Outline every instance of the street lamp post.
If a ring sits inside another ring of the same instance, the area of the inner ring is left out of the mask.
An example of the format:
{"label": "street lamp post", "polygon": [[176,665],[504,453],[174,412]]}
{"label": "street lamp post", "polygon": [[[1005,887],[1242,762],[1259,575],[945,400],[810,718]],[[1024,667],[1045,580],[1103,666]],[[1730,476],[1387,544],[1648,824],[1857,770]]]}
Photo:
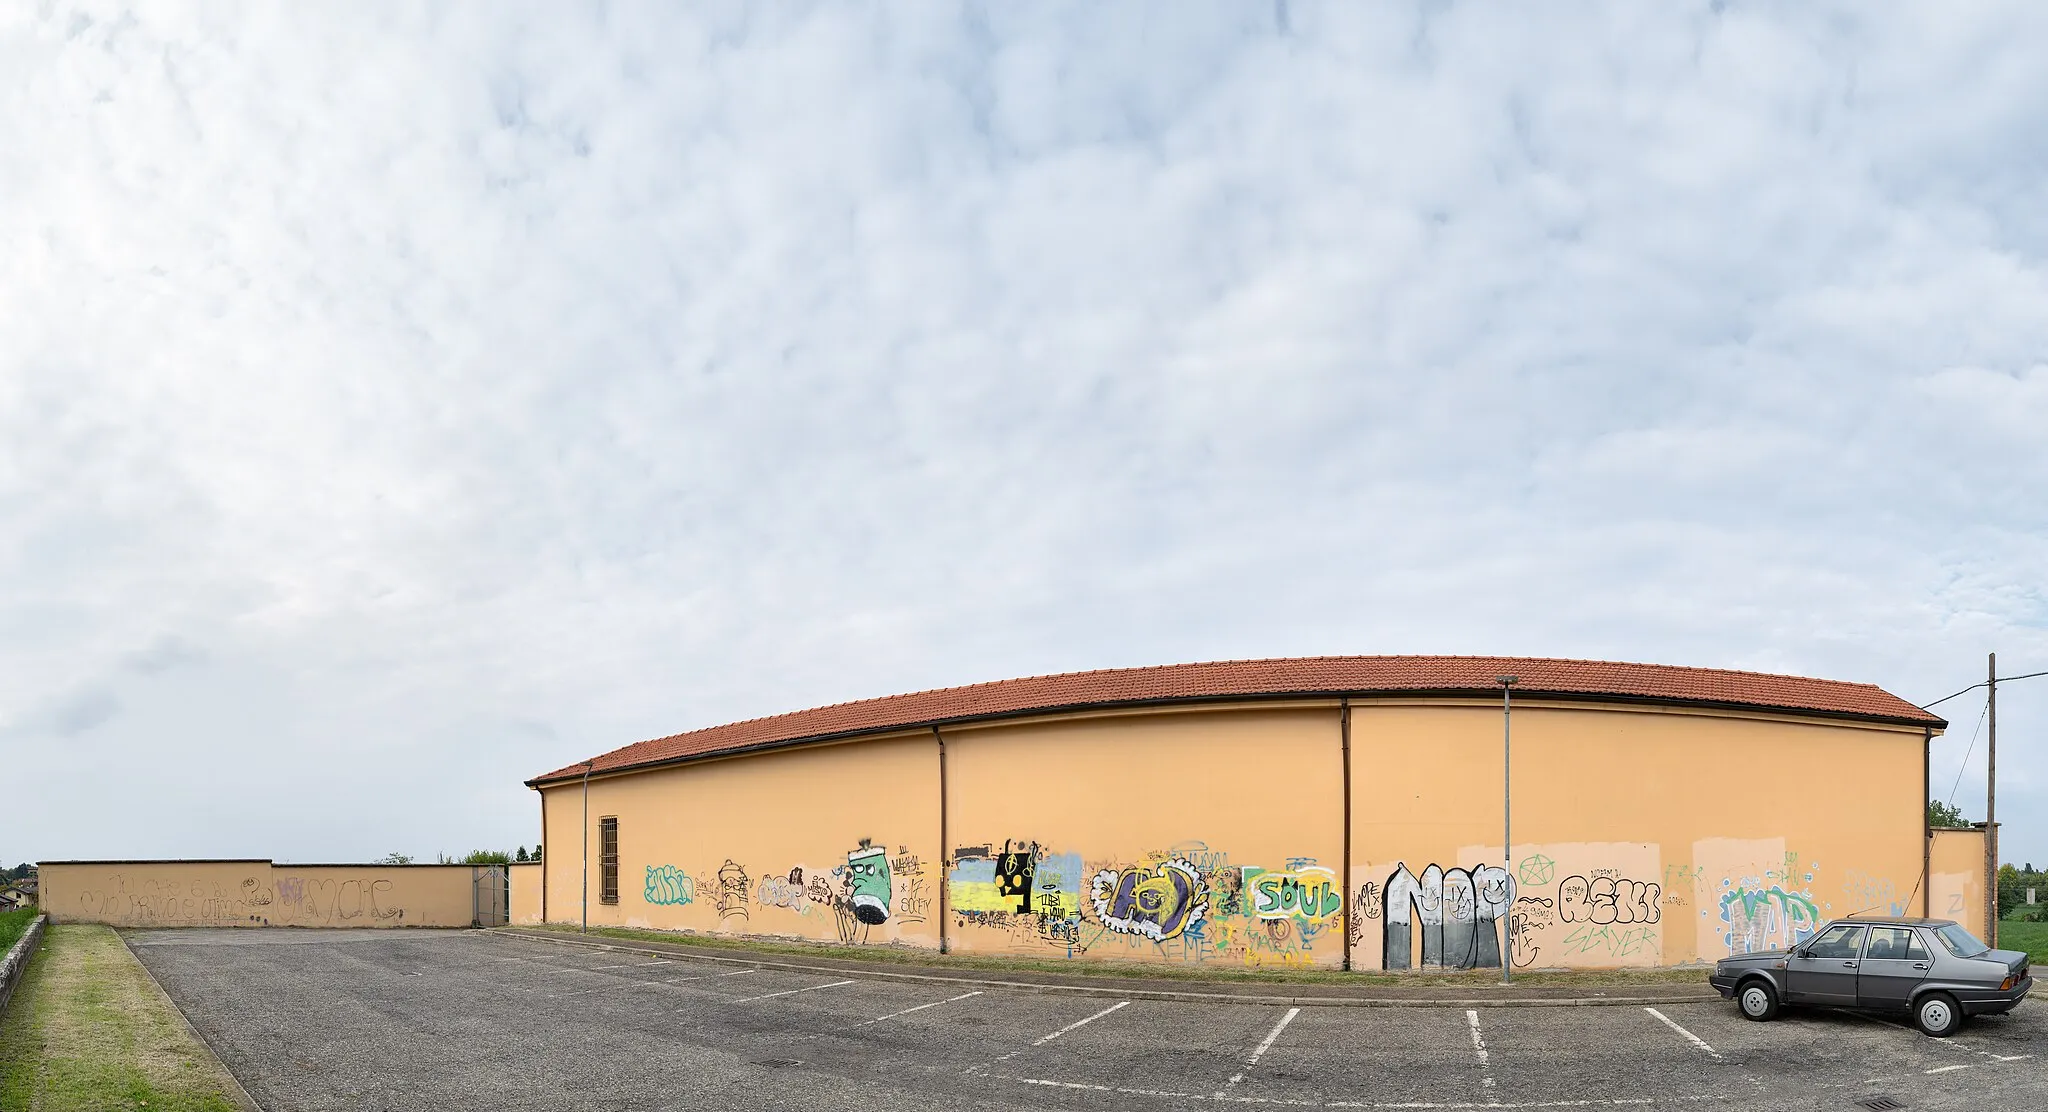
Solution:
{"label": "street lamp post", "polygon": [[[1501,675],[1496,678],[1503,691],[1503,724],[1504,736],[1503,759],[1504,789],[1503,872],[1512,877],[1512,859],[1511,724],[1511,690],[1519,677],[1512,675]],[[1512,983],[1512,951],[1514,934],[1513,903],[1511,898],[1502,918],[1506,926],[1502,949],[1503,983]]]}

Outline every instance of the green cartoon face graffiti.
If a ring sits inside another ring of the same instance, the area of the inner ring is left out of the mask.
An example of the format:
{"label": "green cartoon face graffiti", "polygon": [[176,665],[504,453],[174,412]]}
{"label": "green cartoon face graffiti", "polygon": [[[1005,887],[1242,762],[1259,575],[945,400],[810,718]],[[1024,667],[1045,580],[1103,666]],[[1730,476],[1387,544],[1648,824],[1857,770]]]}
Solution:
{"label": "green cartoon face graffiti", "polygon": [[889,918],[892,881],[885,847],[877,846],[848,852],[849,887],[854,914],[860,922],[872,925],[883,923]]}

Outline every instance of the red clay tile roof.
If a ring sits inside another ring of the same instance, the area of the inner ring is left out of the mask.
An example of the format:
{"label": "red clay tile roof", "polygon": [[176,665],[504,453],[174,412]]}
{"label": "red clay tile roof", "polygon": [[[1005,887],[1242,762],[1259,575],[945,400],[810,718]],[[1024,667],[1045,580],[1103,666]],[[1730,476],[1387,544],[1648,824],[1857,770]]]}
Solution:
{"label": "red clay tile roof", "polygon": [[[1087,708],[1174,701],[1276,697],[1431,693],[1451,695],[1498,694],[1497,675],[1517,675],[1516,694],[1752,708],[1945,729],[1946,721],[1872,685],[1773,674],[1649,664],[1530,658],[1449,656],[1351,656],[1214,662],[1080,672],[1015,679],[863,700],[727,724],[636,743],[592,758],[591,772],[601,773],[761,748],[937,724]],[[582,777],[586,765],[579,763],[537,776],[528,785]]]}

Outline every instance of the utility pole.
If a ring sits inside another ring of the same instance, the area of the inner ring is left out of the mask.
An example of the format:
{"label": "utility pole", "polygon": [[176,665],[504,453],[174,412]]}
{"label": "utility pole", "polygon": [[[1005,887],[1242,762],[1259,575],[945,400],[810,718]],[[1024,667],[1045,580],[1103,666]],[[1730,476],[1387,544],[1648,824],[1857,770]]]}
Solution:
{"label": "utility pole", "polygon": [[1987,942],[1995,949],[1998,941],[1998,895],[1997,891],[1998,855],[1998,829],[1995,810],[1996,800],[1996,735],[1997,727],[1996,704],[1996,655],[1993,651],[1989,656],[1987,677],[1988,685],[1987,713],[1989,730],[1988,752],[1986,840],[1987,852]]}

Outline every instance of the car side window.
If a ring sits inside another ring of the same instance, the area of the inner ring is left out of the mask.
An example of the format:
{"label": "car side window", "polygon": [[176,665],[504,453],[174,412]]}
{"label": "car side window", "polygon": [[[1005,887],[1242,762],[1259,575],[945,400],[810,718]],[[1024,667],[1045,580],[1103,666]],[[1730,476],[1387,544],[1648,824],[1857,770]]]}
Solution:
{"label": "car side window", "polygon": [[1908,960],[1916,955],[1924,960],[1927,952],[1918,943],[1916,934],[1910,928],[1898,927],[1872,927],[1864,956],[1869,959],[1890,960]]}
{"label": "car side window", "polygon": [[1817,958],[1837,958],[1852,959],[1858,956],[1865,928],[1860,925],[1841,924],[1824,931],[1808,948],[1808,955]]}
{"label": "car side window", "polygon": [[1930,959],[1930,954],[1917,932],[1909,931],[1907,952],[1906,956],[1909,960],[1926,961]]}

